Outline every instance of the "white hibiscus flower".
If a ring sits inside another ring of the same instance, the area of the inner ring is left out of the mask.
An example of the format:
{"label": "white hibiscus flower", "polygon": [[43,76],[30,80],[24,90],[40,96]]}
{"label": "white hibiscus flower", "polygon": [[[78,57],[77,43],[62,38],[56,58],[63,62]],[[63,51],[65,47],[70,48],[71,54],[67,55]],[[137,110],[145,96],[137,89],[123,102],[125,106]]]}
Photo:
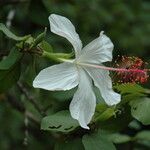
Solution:
{"label": "white hibiscus flower", "polygon": [[49,18],[51,31],[54,33],[64,37],[72,44],[75,51],[75,60],[65,60],[65,58],[63,63],[56,65],[43,69],[37,76],[33,82],[33,87],[40,88],[52,91],[59,90],[69,90],[77,86],[78,88],[74,95],[73,100],[72,100],[69,108],[71,113],[71,116],[75,119],[77,119],[81,127],[86,128],[84,129],[89,129],[88,125],[90,122],[95,111],[96,103],[96,99],[95,95],[93,91],[93,85],[92,80],[94,81],[94,85],[98,88],[103,98],[108,105],[114,105],[120,102],[121,98],[120,94],[116,93],[112,90],[112,83],[111,79],[109,75],[109,69],[102,64],[103,62],[112,61],[112,56],[113,44],[109,38],[101,32],[99,37],[93,41],[83,48],[82,47],[82,43],[80,39],[78,34],[77,34],[73,25],[68,19],[59,15],[53,14],[49,16]]}

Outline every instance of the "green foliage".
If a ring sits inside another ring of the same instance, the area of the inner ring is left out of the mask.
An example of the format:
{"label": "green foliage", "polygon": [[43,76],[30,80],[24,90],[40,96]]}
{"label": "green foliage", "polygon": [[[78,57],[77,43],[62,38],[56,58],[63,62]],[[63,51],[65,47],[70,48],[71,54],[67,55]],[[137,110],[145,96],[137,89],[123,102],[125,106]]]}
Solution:
{"label": "green foliage", "polygon": [[0,93],[5,91],[6,90],[7,90],[14,84],[17,82],[20,76],[20,62],[19,62],[22,56],[22,52],[21,54],[16,48],[13,48],[9,55],[4,59],[0,62],[0,84],[1,82],[0,87]]}
{"label": "green foliage", "polygon": [[109,134],[108,136],[109,140],[116,144],[126,143],[127,142],[131,141],[132,138],[130,136],[118,133],[113,133],[115,134]]}
{"label": "green foliage", "polygon": [[15,46],[10,52],[10,53],[7,57],[0,61],[0,68],[1,72],[3,70],[8,70],[20,60],[22,56],[22,53],[19,52],[18,49],[17,50]]}
{"label": "green foliage", "polygon": [[139,85],[135,84],[132,84],[128,83],[130,84],[126,83],[128,84],[123,84],[116,86],[115,87],[116,90],[120,92],[123,96],[122,95],[122,100],[120,104],[125,104],[135,99],[141,98],[145,97],[147,93],[147,89],[145,89]]}
{"label": "green foliage", "polygon": [[120,94],[130,94],[137,93],[135,94],[141,93],[141,94],[146,92],[146,89],[137,84],[127,83],[126,84],[122,84],[115,86],[116,89],[122,93]]}
{"label": "green foliage", "polygon": [[62,142],[60,144],[60,142],[55,145],[55,150],[78,150],[76,149],[80,150],[84,150],[84,145],[83,147],[82,140],[80,139],[73,139],[73,140]]}
{"label": "green foliage", "polygon": [[0,84],[1,82],[0,87],[0,93],[1,93],[7,90],[13,86],[19,79],[20,75],[20,64],[18,63],[14,65],[11,69],[3,71],[0,71]]}
{"label": "green foliage", "polygon": [[89,135],[84,135],[82,141],[84,145],[85,149],[86,150],[101,150],[99,149],[106,150],[114,150],[116,149],[112,142],[105,138],[101,133],[102,132],[97,132],[97,133]]}
{"label": "green foliage", "polygon": [[150,123],[150,114],[149,116],[150,112],[150,108],[149,110],[150,104],[150,99],[148,98],[142,98],[144,99],[139,99],[131,101],[130,104],[131,108],[131,112],[132,116],[141,122],[145,125],[149,125]]}
{"label": "green foliage", "polygon": [[138,133],[137,134],[135,137],[136,140],[145,140],[150,141],[150,131],[146,130],[148,131],[144,130],[146,131],[142,131]]}
{"label": "green foliage", "polygon": [[[149,128],[150,122],[149,112],[150,102],[149,96],[150,92],[148,83],[145,88],[137,84],[119,84],[114,86],[114,89],[122,94],[122,100],[118,105],[109,107],[101,101],[101,96],[96,92],[97,101],[96,112],[90,124],[90,130],[85,130],[81,128],[76,120],[72,119],[68,110],[70,102],[77,88],[67,91],[46,91],[32,88],[32,84],[33,80],[38,72],[47,66],[53,65],[54,62],[49,60],[58,60],[58,58],[72,58],[74,55],[72,48],[63,38],[59,38],[51,33],[49,28],[48,17],[51,13],[63,15],[69,18],[75,25],[84,45],[99,36],[99,33],[102,29],[110,37],[115,46],[114,57],[114,61],[117,55],[138,56],[149,62],[149,52],[150,44],[149,40],[150,28],[149,24],[150,16],[150,2],[146,0],[128,1],[124,1],[80,0],[73,1],[63,0],[36,0],[36,4],[34,0],[24,2],[8,0],[0,3],[0,18],[1,22],[6,22],[6,26],[0,22],[0,94],[0,110],[1,133],[0,136],[0,149],[15,149],[17,150],[24,149],[23,142],[24,138],[27,138],[27,149],[34,149],[41,150],[45,149],[66,150],[116,150],[125,150],[131,148],[135,150],[149,150],[150,146],[149,142],[150,138]],[[11,10],[15,10],[15,16],[9,20],[9,14]],[[7,21],[11,21],[11,26],[7,26]],[[47,60],[42,58],[43,51]],[[23,86],[18,86],[17,83],[21,82]],[[49,30],[43,32],[45,26]],[[26,35],[20,37],[15,35]]]}
{"label": "green foliage", "polygon": [[71,117],[69,111],[60,111],[62,112],[58,112],[55,114],[47,116],[42,119],[41,128],[41,129],[45,130],[54,131],[67,132],[65,133],[72,131],[79,126],[78,122]]}
{"label": "green foliage", "polygon": [[111,117],[115,115],[115,110],[112,106],[112,108],[105,105],[107,104],[97,104],[96,108],[96,112],[94,117],[95,119],[93,120],[100,121],[105,121]]}
{"label": "green foliage", "polygon": [[99,125],[102,129],[115,132],[121,131],[126,128],[131,121],[132,119],[130,112],[130,107],[126,105],[126,106],[123,107],[121,111],[120,109],[117,114],[116,112],[116,115],[113,116],[104,122],[103,121],[99,122]]}

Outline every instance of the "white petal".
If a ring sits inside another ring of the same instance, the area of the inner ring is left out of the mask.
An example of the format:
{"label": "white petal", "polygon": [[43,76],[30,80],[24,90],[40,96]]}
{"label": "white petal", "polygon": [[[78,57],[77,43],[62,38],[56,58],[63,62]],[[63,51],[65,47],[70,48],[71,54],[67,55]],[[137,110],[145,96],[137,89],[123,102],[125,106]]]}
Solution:
{"label": "white petal", "polygon": [[110,61],[112,61],[112,51],[114,47],[113,44],[109,38],[101,32],[99,37],[90,43],[86,46],[85,46],[81,52],[81,56],[79,57],[78,61],[83,62],[92,63],[96,63],[96,64],[105,62]]}
{"label": "white petal", "polygon": [[79,85],[77,90],[75,94],[74,95],[72,102],[71,100],[70,109],[71,115],[73,118],[78,120],[81,127],[86,128],[84,129],[88,129],[90,128],[86,125],[91,121],[93,115],[94,115],[96,104],[96,100],[95,95],[92,88],[92,84],[91,80],[86,72],[81,68],[79,68]]}
{"label": "white petal", "polygon": [[65,17],[59,15],[53,14],[49,16],[50,27],[52,32],[66,38],[73,46],[75,50],[76,54],[76,56],[78,56],[82,48],[82,43],[80,39],[78,34],[76,33],[75,28],[71,22],[70,20]]}
{"label": "white petal", "polygon": [[78,85],[78,77],[77,68],[73,65],[75,64],[67,63],[63,63],[56,65],[43,69],[36,77],[33,82],[33,86],[37,88],[40,88],[48,90],[53,90],[51,91],[58,90],[68,90],[73,88]]}
{"label": "white petal", "polygon": [[121,98],[120,94],[117,93],[113,91],[112,87],[112,83],[111,79],[109,75],[109,71],[95,68],[89,68],[87,67],[85,68],[86,70],[92,78],[94,81],[95,86],[98,87],[103,98],[108,105],[114,105],[120,102]]}

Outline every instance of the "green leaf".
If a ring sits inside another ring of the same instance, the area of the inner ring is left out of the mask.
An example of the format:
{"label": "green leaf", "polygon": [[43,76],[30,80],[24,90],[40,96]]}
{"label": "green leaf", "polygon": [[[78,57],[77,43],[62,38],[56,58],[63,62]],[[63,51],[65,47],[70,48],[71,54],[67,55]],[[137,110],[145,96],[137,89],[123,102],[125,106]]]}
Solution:
{"label": "green leaf", "polygon": [[107,120],[111,117],[115,115],[115,108],[111,107],[109,107],[106,105],[102,103],[101,105],[101,103],[97,105],[96,108],[96,112],[94,116],[94,119],[92,120],[99,121],[103,121]]}
{"label": "green leaf", "polygon": [[121,84],[114,87],[116,89],[122,93],[120,94],[124,94],[129,93],[127,94],[132,93],[145,93],[146,89],[145,89],[139,85],[135,84],[128,83],[126,84]]}
{"label": "green leaf", "polygon": [[146,130],[148,131],[144,130],[146,131],[142,131],[136,134],[135,139],[140,140],[146,140],[150,141],[150,131]]}
{"label": "green leaf", "polygon": [[82,145],[82,140],[80,139],[72,139],[71,141],[67,141],[59,143],[58,142],[55,146],[55,150],[78,150],[76,149],[81,150],[85,150],[83,144]]}
{"label": "green leaf", "polygon": [[108,135],[109,141],[110,139],[113,143],[118,144],[129,142],[131,139],[131,137],[127,135],[116,133]]}
{"label": "green leaf", "polygon": [[39,45],[43,50],[49,52],[53,52],[53,48],[52,47],[48,42],[44,41],[42,41]]}
{"label": "green leaf", "polygon": [[113,116],[107,120],[105,121],[100,121],[99,124],[101,128],[101,129],[111,131],[119,131],[127,127],[129,123],[132,119],[132,116],[130,114],[130,108],[127,104],[126,107],[125,105],[122,111],[121,109],[119,114],[118,112],[115,116]]}
{"label": "green leaf", "polygon": [[128,127],[135,130],[140,130],[142,126],[141,125],[137,120],[133,120],[132,123],[131,121]]}
{"label": "green leaf", "polygon": [[85,150],[114,150],[116,149],[112,142],[107,139],[104,137],[103,136],[101,133],[102,132],[97,132],[97,133],[86,135],[83,136],[82,141],[85,148]]}
{"label": "green leaf", "polygon": [[98,113],[102,113],[108,108],[109,108],[106,104],[102,103],[100,103],[96,105],[96,112]]}
{"label": "green leaf", "polygon": [[146,95],[142,93],[129,93],[131,94],[122,95],[122,99],[121,103],[118,104],[120,105],[124,105],[122,104],[128,103],[133,100],[141,98],[144,98]]}
{"label": "green leaf", "polygon": [[134,118],[141,122],[145,125],[149,125],[150,123],[150,114],[149,116],[150,112],[150,98],[141,98],[143,99],[138,99],[130,102],[131,109],[131,113]]}
{"label": "green leaf", "polygon": [[47,116],[42,119],[41,128],[41,129],[46,130],[53,131],[68,132],[72,131],[73,130],[77,127],[79,126],[78,122],[71,117],[69,111],[61,111],[59,112],[58,112],[55,114]]}
{"label": "green leaf", "polygon": [[13,48],[8,56],[0,62],[0,84],[1,82],[0,87],[0,93],[5,91],[9,89],[11,87],[17,82],[20,76],[20,62],[19,62],[23,54],[18,51],[18,49],[14,48]]}
{"label": "green leaf", "polygon": [[30,35],[25,36],[21,37],[17,36],[10,31],[4,24],[0,23],[0,31],[1,31],[8,37],[14,40],[19,41],[23,41],[27,39]]}
{"label": "green leaf", "polygon": [[100,121],[104,121],[108,119],[113,116],[114,116],[115,113],[114,108],[107,108],[107,110],[102,113],[102,114],[98,116],[98,120]]}
{"label": "green leaf", "polygon": [[130,136],[123,134],[111,132],[107,130],[103,130],[99,129],[101,136],[116,144],[125,143],[131,141],[132,139]]}
{"label": "green leaf", "polygon": [[0,61],[0,70],[7,70],[11,68],[9,67],[11,67],[22,57],[22,53],[20,52],[15,48],[13,48],[10,52],[10,54],[4,59]]}
{"label": "green leaf", "polygon": [[147,89],[144,88],[136,84],[126,83],[128,84],[123,84],[115,86],[114,88],[122,94],[122,101],[118,104],[121,105],[127,103],[133,100],[141,97],[145,97],[147,93]]}
{"label": "green leaf", "polygon": [[18,63],[14,65],[11,69],[3,71],[0,71],[0,93],[5,91],[12,87],[14,83],[15,84],[19,79],[20,75],[20,63]]}

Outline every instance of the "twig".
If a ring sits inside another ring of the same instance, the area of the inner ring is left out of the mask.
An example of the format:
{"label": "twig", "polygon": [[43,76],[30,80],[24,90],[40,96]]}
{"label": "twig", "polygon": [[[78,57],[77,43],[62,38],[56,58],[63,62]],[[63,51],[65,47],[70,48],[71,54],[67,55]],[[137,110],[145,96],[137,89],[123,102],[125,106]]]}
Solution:
{"label": "twig", "polygon": [[[11,106],[20,112],[24,114],[26,109],[23,104],[24,103],[20,103],[22,102],[16,100],[16,98],[9,94],[7,94],[7,100]],[[27,111],[26,110],[26,114],[28,118],[32,121],[37,124],[40,124],[40,121],[36,118],[34,116],[31,112]]]}
{"label": "twig", "polygon": [[25,108],[23,104],[22,103],[17,101],[12,95],[8,94],[7,95],[7,102],[8,100],[9,104],[12,104],[10,105],[14,107],[12,108],[14,108],[20,112],[23,113],[25,112]]}
{"label": "twig", "polygon": [[19,88],[23,95],[24,94],[26,97],[30,102],[31,103],[32,103],[36,110],[43,116],[45,116],[46,115],[42,108],[41,108],[35,100],[33,96],[31,96],[25,87],[19,82],[17,84]]}

